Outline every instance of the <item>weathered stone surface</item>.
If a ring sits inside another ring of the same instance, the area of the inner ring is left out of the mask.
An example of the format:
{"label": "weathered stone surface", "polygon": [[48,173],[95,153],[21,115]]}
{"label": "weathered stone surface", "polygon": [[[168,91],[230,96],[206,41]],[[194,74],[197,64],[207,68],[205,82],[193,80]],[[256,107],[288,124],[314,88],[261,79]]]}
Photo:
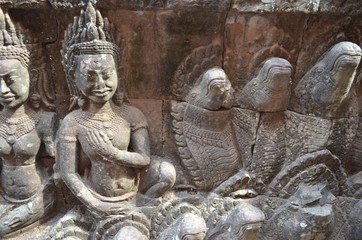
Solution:
{"label": "weathered stone surface", "polygon": [[[25,60],[7,48],[17,45],[16,30],[0,16],[0,37],[0,105],[0,234],[10,230],[13,239],[61,239],[73,237],[80,239],[162,239],[176,238],[211,239],[358,239],[360,235],[362,186],[361,141],[361,71],[358,65],[362,40],[361,2],[349,0],[320,1],[238,0],[92,0],[95,10],[85,0],[11,1],[0,1],[0,6],[14,22],[27,29],[24,49],[36,51],[31,55],[29,68],[25,70],[14,64]],[[7,115],[10,104],[8,89],[14,92],[19,83],[27,83],[26,71],[30,72],[30,94],[23,106],[34,105],[34,110],[27,109],[24,122],[13,124],[14,116]],[[57,136],[58,156],[54,167],[53,146],[50,135]],[[112,110],[93,114],[90,110],[109,103]],[[36,167],[27,163],[31,143]],[[18,77],[15,81],[5,73],[9,66]],[[17,225],[2,220],[20,217]],[[21,135],[36,122],[34,132]],[[25,197],[35,189],[41,189],[30,198]],[[70,117],[75,119],[73,127],[69,125]],[[74,17],[80,15],[82,20],[74,22]],[[62,120],[60,131],[57,122],[58,118]],[[108,22],[113,24],[113,34]],[[21,185],[21,190],[11,191]]]}
{"label": "weathered stone surface", "polygon": [[352,0],[350,1],[344,1],[340,0],[331,2],[327,2],[318,0],[309,1],[309,0],[284,1],[280,0],[256,0],[252,1],[236,0],[233,4],[233,8],[234,8],[241,12],[294,12],[315,13],[319,13],[330,12],[344,14],[342,13],[357,14],[361,14],[361,7],[362,7],[360,3]]}
{"label": "weathered stone surface", "polygon": [[297,55],[301,46],[299,42],[302,35],[302,31],[296,31],[299,25],[308,19],[302,15],[263,15],[241,14],[232,11],[228,13],[225,25],[225,55],[223,64],[228,75],[236,89],[241,89],[253,78],[257,76],[258,72],[258,67],[269,58],[274,57],[284,58],[289,61],[292,65],[295,63]]}

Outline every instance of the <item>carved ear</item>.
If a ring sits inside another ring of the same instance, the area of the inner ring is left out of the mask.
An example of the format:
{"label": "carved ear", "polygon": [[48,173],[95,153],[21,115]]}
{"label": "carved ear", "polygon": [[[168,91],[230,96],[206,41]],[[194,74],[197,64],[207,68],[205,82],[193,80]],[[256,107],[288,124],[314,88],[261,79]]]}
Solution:
{"label": "carved ear", "polygon": [[39,77],[39,73],[37,69],[33,69],[31,70],[30,71],[30,78],[33,82],[33,80],[37,80]]}
{"label": "carved ear", "polygon": [[35,109],[39,109],[41,105],[41,96],[39,94],[35,93],[34,93],[30,96],[29,100],[31,104]]}
{"label": "carved ear", "polygon": [[39,69],[31,69],[30,72],[30,93],[29,100],[31,104],[35,109],[39,109],[41,105],[41,97],[39,93],[38,84],[40,73],[39,74]]}

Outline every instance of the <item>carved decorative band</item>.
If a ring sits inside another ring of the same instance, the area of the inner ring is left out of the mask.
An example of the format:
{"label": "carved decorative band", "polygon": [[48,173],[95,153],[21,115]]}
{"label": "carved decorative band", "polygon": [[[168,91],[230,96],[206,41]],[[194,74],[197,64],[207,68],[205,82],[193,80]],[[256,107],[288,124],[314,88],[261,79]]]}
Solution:
{"label": "carved decorative band", "polygon": [[1,47],[0,48],[0,60],[9,59],[16,59],[20,61],[24,66],[28,67],[29,65],[30,59],[30,55],[26,49],[25,47],[19,47],[21,46],[16,47],[14,46],[3,46]]}

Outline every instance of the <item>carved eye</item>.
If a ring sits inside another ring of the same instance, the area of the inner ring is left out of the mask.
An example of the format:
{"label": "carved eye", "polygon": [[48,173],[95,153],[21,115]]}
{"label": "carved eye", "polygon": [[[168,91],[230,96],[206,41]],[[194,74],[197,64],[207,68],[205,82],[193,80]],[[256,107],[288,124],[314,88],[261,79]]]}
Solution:
{"label": "carved eye", "polygon": [[103,74],[103,79],[106,80],[110,78],[113,74],[112,72],[108,72]]}
{"label": "carved eye", "polygon": [[4,78],[4,80],[6,84],[7,85],[9,86],[15,82],[18,78],[17,76],[7,75],[5,75]]}
{"label": "carved eye", "polygon": [[93,82],[96,80],[96,74],[92,72],[89,72],[87,75],[87,80]]}

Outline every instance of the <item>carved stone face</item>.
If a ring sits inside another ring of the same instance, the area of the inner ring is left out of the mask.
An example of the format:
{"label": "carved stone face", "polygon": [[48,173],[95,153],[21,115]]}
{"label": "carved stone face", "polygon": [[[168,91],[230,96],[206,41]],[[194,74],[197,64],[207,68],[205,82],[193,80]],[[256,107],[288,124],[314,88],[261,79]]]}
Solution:
{"label": "carved stone face", "polygon": [[8,109],[16,108],[20,106],[25,103],[28,98],[29,94],[29,86],[30,82],[28,69],[23,65],[22,65],[20,61],[16,59],[7,59],[3,60],[0,60],[0,104],[5,108],[10,108]]}
{"label": "carved stone face", "polygon": [[197,85],[192,89],[187,97],[186,101],[197,106],[211,110],[217,110],[222,107],[229,108],[233,105],[233,91],[230,82],[225,73],[222,69],[218,68],[212,68],[204,73]]}
{"label": "carved stone face", "polygon": [[118,78],[117,74],[116,65],[112,55],[108,54],[98,54],[96,55],[85,54],[77,56],[77,67],[75,71],[75,75],[76,84],[79,89],[85,97],[92,101],[96,103],[104,103],[110,100],[114,94],[116,90],[118,82]]}

